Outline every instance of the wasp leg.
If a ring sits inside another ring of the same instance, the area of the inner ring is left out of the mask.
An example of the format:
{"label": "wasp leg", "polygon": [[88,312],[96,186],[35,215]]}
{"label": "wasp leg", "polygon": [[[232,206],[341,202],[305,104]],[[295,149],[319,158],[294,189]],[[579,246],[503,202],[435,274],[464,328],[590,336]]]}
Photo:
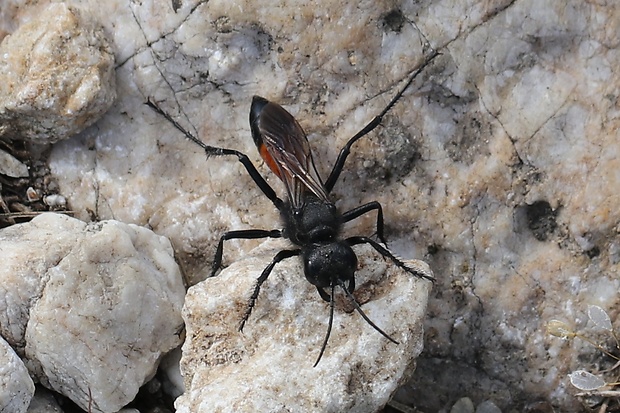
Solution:
{"label": "wasp leg", "polygon": [[223,245],[225,240],[236,239],[249,239],[272,238],[280,238],[283,233],[279,230],[270,230],[272,231],[265,230],[252,229],[248,230],[229,231],[223,234],[219,241],[212,267],[211,277],[215,276],[216,272],[221,266],[223,254]]}
{"label": "wasp leg", "polygon": [[236,156],[248,173],[252,179],[261,190],[272,202],[278,210],[282,210],[284,203],[276,194],[272,188],[264,179],[260,174],[247,156],[241,152],[231,149],[216,147],[208,145],[203,142],[194,136],[169,115],[153,102],[149,99],[145,104],[161,115],[189,139],[201,147],[205,152],[207,156]]}
{"label": "wasp leg", "polygon": [[384,224],[382,207],[380,203],[376,201],[373,201],[368,203],[361,206],[355,208],[342,214],[342,218],[345,223],[357,218],[360,216],[373,210],[377,210],[377,215],[376,232],[377,236],[381,242],[385,245],[387,245],[386,241],[384,237]]}
{"label": "wasp leg", "polygon": [[389,250],[370,238],[362,236],[355,236],[346,239],[346,242],[351,246],[362,244],[366,243],[371,245],[375,250],[385,257],[389,258],[394,264],[413,275],[417,277],[429,280],[433,282],[436,280],[433,277],[415,270],[409,266],[399,258],[390,252]]}
{"label": "wasp leg", "polygon": [[254,290],[250,298],[245,315],[242,319],[239,329],[241,332],[245,324],[250,315],[260,291],[261,286],[266,280],[270,274],[276,264],[283,260],[291,257],[300,255],[301,251],[299,248],[294,250],[283,250],[279,252],[272,260],[270,264],[265,268],[258,279]]}
{"label": "wasp leg", "polygon": [[342,171],[346,160],[350,152],[351,147],[355,142],[369,133],[379,125],[385,115],[402,96],[407,88],[411,85],[413,81],[425,67],[429,65],[432,60],[440,53],[434,50],[419,67],[412,73],[407,82],[392,99],[380,114],[374,118],[362,129],[349,140],[341,150],[334,166],[325,184],[325,188],[329,194],[332,190]]}

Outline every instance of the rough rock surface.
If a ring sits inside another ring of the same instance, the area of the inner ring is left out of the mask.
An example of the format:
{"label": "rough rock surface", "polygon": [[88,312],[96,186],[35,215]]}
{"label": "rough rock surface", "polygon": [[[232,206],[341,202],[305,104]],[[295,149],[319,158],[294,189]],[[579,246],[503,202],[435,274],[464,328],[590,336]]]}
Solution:
{"label": "rough rock surface", "polygon": [[[365,322],[341,291],[336,301],[333,329],[324,356],[314,368],[328,326],[329,304],[321,299],[315,288],[305,280],[300,259],[295,257],[278,264],[262,288],[255,306],[242,332],[239,327],[258,276],[278,250],[285,246],[286,242],[270,242],[251,252],[253,257],[240,260],[224,270],[216,277],[208,279],[192,287],[188,293],[184,310],[187,332],[181,365],[185,380],[186,393],[175,402],[179,413],[233,412],[375,412],[386,404],[396,389],[410,377],[422,347],[423,323],[430,282],[416,278],[392,265],[369,247],[357,248],[360,260],[355,296],[369,318],[401,344],[392,344]],[[414,260],[413,264],[429,275],[428,264]]]}
{"label": "rough rock surface", "polygon": [[99,23],[94,20],[88,9],[80,8],[64,3],[53,3],[33,15],[32,19],[2,41],[0,45],[0,136],[12,139],[25,139],[38,143],[54,142],[71,136],[93,123],[110,107],[116,96],[115,85],[114,56],[108,40]]}
{"label": "rough rock surface", "polygon": [[20,162],[14,157],[8,153],[4,151],[0,150],[0,174],[5,175],[9,177],[15,178],[24,177],[28,177],[28,170],[27,166]]}
{"label": "rough rock surface", "polygon": [[35,391],[35,387],[26,367],[22,361],[6,341],[0,337],[0,412],[15,413],[25,413],[27,410]]}
{"label": "rough rock surface", "polygon": [[[546,323],[557,318],[580,330],[588,327],[587,306],[594,303],[607,310],[619,331],[620,269],[619,129],[620,9],[611,1],[461,0],[380,0],[362,3],[327,0],[317,3],[292,0],[274,7],[273,1],[114,1],[99,2],[91,10],[110,35],[116,55],[119,99],[99,122],[74,138],[54,145],[50,167],[71,207],[80,218],[116,219],[146,226],[170,238],[190,280],[200,280],[213,257],[216,241],[226,229],[277,228],[278,214],[235,160],[206,156],[143,104],[151,96],[203,141],[246,152],[281,195],[282,187],[261,163],[248,130],[248,112],[253,93],[281,103],[294,114],[308,133],[320,174],[325,177],[343,143],[384,107],[399,83],[421,61],[426,41],[443,53],[391,111],[377,131],[355,145],[334,195],[343,210],[375,199],[383,203],[389,245],[403,256],[427,260],[438,278],[429,300],[424,349],[411,382],[396,394],[400,402],[428,412],[447,411],[458,399],[469,398],[476,407],[490,400],[503,411],[526,411],[533,405],[544,411],[580,412],[584,408],[567,376],[572,370],[608,365],[599,352],[583,342],[562,340],[546,334]],[[28,0],[4,0],[0,33],[11,32],[28,13]],[[225,259],[229,264],[262,242],[254,240],[227,243]],[[374,216],[349,229],[354,233],[373,234]]]}
{"label": "rough rock surface", "polygon": [[87,408],[92,395],[92,411],[115,412],[134,398],[140,386],[154,374],[161,356],[180,344],[181,312],[185,290],[168,241],[144,228],[112,221],[88,224],[60,214],[45,213],[27,223],[5,228],[0,233],[0,255],[4,258],[0,270],[0,331],[25,359],[31,375],[47,387],[67,396],[83,408]]}

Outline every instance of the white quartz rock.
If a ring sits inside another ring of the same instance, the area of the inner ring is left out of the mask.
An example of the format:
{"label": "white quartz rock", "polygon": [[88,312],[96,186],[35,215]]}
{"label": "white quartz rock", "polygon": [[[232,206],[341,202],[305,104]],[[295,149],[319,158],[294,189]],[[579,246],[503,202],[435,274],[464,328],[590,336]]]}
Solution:
{"label": "white quartz rock", "polygon": [[68,397],[86,410],[92,396],[92,411],[115,412],[133,399],[139,388],[154,374],[161,356],[180,344],[181,312],[184,296],[184,286],[168,240],[144,228],[112,221],[87,224],[66,216],[48,213],[34,219],[29,223],[10,227],[0,231],[0,253],[5,259],[0,267],[0,328],[23,353],[31,374],[44,385]]}
{"label": "white quartz rock", "polygon": [[0,338],[0,412],[4,412],[19,413],[26,412],[35,391],[35,387],[33,382],[29,375],[26,367],[22,361],[6,341]]}
{"label": "white quartz rock", "polygon": [[0,265],[0,335],[22,356],[25,346],[25,332],[30,316],[31,307],[42,294],[49,278],[49,269],[54,267],[71,252],[77,241],[77,235],[83,232],[87,226],[84,222],[64,216],[44,213],[27,224],[11,226],[0,231],[0,254],[2,258]]}
{"label": "white quartz rock", "polygon": [[159,376],[161,380],[164,393],[175,399],[185,392],[182,374],[180,371],[180,360],[182,356],[181,347],[173,350],[166,355],[161,361],[159,368]]}
{"label": "white quartz rock", "polygon": [[[359,261],[355,296],[370,319],[401,344],[397,345],[390,342],[364,321],[340,291],[337,295],[333,329],[324,355],[317,367],[313,368],[327,329],[330,305],[322,300],[314,287],[305,280],[300,258],[292,258],[279,263],[262,287],[257,302],[242,332],[238,329],[258,277],[283,242],[268,242],[250,254],[255,256],[237,261],[214,278],[210,278],[189,289],[184,310],[187,332],[181,365],[187,391],[176,402],[177,412],[254,412],[307,411],[320,412],[377,411],[386,404],[393,392],[413,374],[416,359],[422,348],[423,328],[422,324],[431,283],[414,277],[392,265],[369,247],[357,248]],[[431,274],[427,264],[420,261],[412,261],[421,271]]]}
{"label": "white quartz rock", "polygon": [[86,10],[62,3],[52,3],[11,35],[6,37],[0,46],[0,136],[31,140],[39,143],[54,142],[68,137],[82,130],[94,122],[110,107],[116,96],[115,86],[114,57],[111,47],[100,26]]}

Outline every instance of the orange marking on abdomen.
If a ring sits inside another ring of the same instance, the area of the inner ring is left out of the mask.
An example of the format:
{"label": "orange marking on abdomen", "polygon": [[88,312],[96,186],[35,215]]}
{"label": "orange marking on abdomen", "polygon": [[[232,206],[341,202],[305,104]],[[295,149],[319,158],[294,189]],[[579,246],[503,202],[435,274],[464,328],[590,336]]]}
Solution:
{"label": "orange marking on abdomen", "polygon": [[259,147],[259,152],[261,156],[271,170],[281,179],[282,179],[279,168],[278,168],[276,163],[275,161],[268,151],[265,145],[262,143]]}

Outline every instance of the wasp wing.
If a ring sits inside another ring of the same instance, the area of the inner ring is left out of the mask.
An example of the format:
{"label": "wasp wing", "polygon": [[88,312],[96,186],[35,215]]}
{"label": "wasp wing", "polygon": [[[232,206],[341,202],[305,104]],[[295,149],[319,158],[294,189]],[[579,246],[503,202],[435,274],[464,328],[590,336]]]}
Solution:
{"label": "wasp wing", "polygon": [[318,174],[312,158],[311,150],[305,133],[299,124],[291,114],[279,105],[258,96],[254,96],[250,112],[250,122],[253,139],[262,157],[270,168],[284,183],[291,203],[293,207],[300,207],[303,203],[303,195],[306,189],[309,190],[322,200],[329,202],[328,196],[323,183]]}

